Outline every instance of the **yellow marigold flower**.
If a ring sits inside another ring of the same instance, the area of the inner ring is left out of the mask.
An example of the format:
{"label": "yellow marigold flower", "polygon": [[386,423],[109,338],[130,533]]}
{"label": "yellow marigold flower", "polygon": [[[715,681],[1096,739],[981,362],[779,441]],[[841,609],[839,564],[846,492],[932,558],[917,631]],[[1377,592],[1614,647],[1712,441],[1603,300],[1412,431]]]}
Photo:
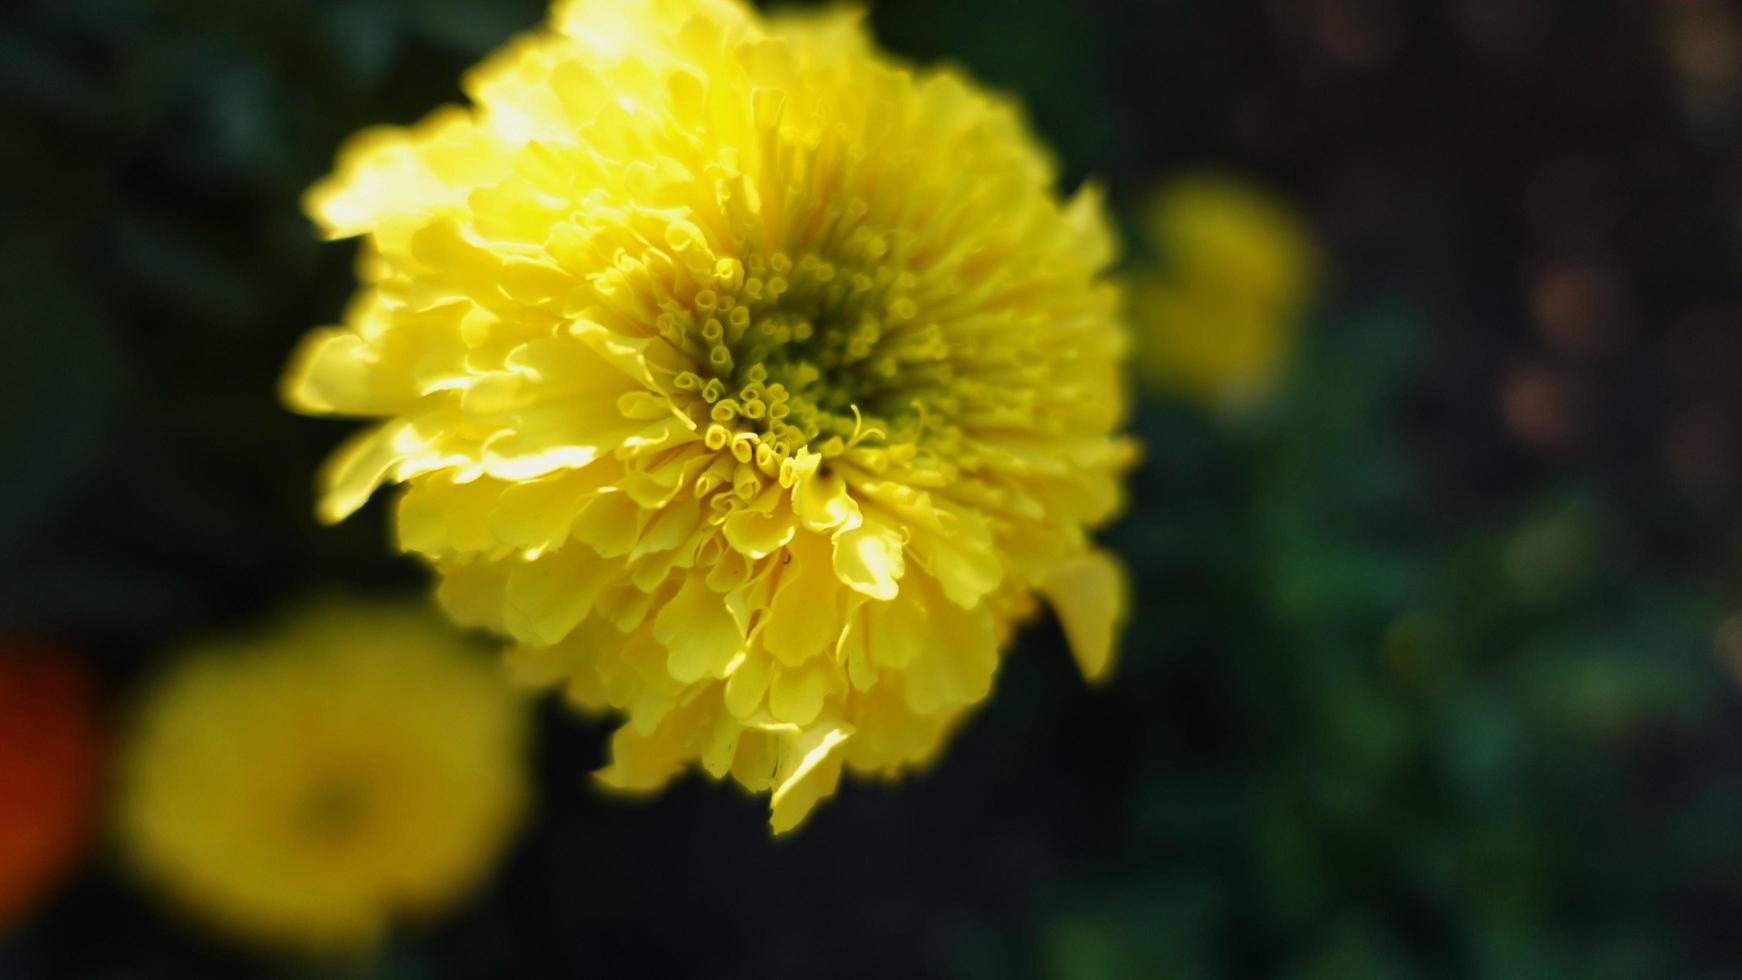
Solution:
{"label": "yellow marigold flower", "polygon": [[395,917],[433,915],[464,896],[492,867],[523,816],[528,794],[525,706],[486,659],[422,610],[329,604],[311,609],[258,635],[217,642],[188,656],[161,678],[144,703],[123,753],[117,812],[120,841],[135,867],[179,905],[239,937],[324,952],[362,949],[377,941]]}
{"label": "yellow marigold flower", "polygon": [[1219,406],[1260,400],[1272,389],[1292,350],[1299,323],[1315,291],[1319,258],[1312,236],[1292,211],[1257,188],[1229,177],[1199,176],[1179,179],[1162,189],[1147,212],[1145,228],[1160,254],[1163,269],[1140,278],[1133,284],[1133,318],[1137,326],[1137,369],[1144,382]]}
{"label": "yellow marigold flower", "polygon": [[626,712],[603,782],[618,789],[653,790],[689,762],[771,796],[774,830],[791,829],[836,783],[843,766],[883,775],[928,758],[968,708],[986,697],[1011,628],[1049,598],[1089,676],[1107,669],[1123,604],[1121,570],[1085,534],[1116,511],[1131,445],[1113,433],[1122,417],[1120,297],[1102,275],[1115,250],[1096,192],[1057,199],[1054,167],[1012,106],[951,71],[917,72],[878,55],[853,14],[767,20],[731,0],[581,0],[557,5],[547,28],[513,42],[464,79],[475,107],[442,109],[412,128],[365,131],[342,150],[335,173],[309,192],[307,209],[332,237],[362,235],[361,288],[341,327],[316,332],[297,353],[286,380],[287,401],[301,411],[385,418],[337,454],[325,476],[324,517],[342,519],[385,481],[407,484],[396,511],[399,545],[433,563],[445,605],[459,620],[511,634],[522,675],[562,683],[581,706]]}

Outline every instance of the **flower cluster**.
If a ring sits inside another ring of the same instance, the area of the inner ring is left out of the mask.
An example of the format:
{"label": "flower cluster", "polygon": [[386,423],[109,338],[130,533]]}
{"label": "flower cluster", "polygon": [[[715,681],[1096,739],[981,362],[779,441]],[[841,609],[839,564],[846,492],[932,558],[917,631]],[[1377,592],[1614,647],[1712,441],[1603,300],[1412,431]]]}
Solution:
{"label": "flower cluster", "polygon": [[1013,105],[950,71],[916,71],[877,54],[854,14],[766,19],[732,0],[583,0],[557,5],[548,27],[511,43],[465,78],[473,107],[441,109],[417,125],[358,134],[306,205],[331,237],[362,236],[361,287],[341,326],[315,332],[295,356],[285,382],[287,401],[303,412],[382,418],[337,454],[326,472],[322,516],[343,519],[386,481],[407,485],[397,507],[398,543],[433,564],[450,613],[515,638],[514,664],[526,678],[563,683],[579,705],[627,713],[603,781],[624,789],[654,789],[689,762],[772,796],[774,830],[793,828],[847,767],[884,775],[931,757],[967,709],[986,697],[1011,630],[1048,599],[1090,677],[1108,668],[1123,603],[1122,572],[1087,536],[1117,510],[1132,444],[1115,433],[1123,414],[1119,291],[1103,278],[1115,242],[1092,189],[1060,201],[1053,167]]}

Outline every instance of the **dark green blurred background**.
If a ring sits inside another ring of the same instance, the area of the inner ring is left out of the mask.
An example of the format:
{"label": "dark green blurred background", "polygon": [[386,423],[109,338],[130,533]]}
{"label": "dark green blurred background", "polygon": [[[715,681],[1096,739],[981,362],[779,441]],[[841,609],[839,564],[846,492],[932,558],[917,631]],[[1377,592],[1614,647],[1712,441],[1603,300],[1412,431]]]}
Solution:
{"label": "dark green blurred background", "polygon": [[[1742,564],[1742,14],[1724,2],[1257,0],[888,0],[871,11],[885,45],[916,61],[950,60],[1025,98],[1071,183],[1100,174],[1127,216],[1170,174],[1211,169],[1246,176],[1292,199],[1319,231],[1333,273],[1284,390],[1268,411],[1235,424],[1159,395],[1143,396],[1133,423],[1148,447],[1127,518],[1110,534],[1138,580],[1139,607],[1113,684],[1086,691],[1048,620],[1023,635],[989,704],[935,770],[896,788],[850,784],[792,840],[770,841],[761,803],[693,777],[644,806],[601,799],[587,785],[608,727],[549,707],[541,715],[541,811],[491,889],[455,918],[400,934],[380,960],[340,975],[392,977],[573,976],[1100,978],[1285,977],[1728,977],[1742,972],[1742,702],[1727,668],[1742,668],[1742,639],[1721,643]],[[311,590],[417,590],[424,573],[386,548],[382,502],[335,530],[313,525],[311,473],[348,426],[290,417],[274,400],[282,360],[304,329],[335,319],[351,286],[352,244],[319,245],[296,203],[346,133],[457,100],[463,68],[543,13],[532,0],[12,0],[0,26],[0,628],[61,638],[92,656],[116,705],[180,642],[250,621]],[[0,978],[314,977],[339,970],[215,944],[154,908],[101,845],[78,877],[0,948]]]}

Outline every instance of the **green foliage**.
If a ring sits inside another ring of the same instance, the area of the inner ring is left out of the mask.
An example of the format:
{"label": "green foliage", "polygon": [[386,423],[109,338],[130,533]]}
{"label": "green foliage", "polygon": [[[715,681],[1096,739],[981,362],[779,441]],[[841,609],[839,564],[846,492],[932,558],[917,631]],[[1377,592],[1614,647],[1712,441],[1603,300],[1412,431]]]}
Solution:
{"label": "green foliage", "polygon": [[[1714,874],[1712,855],[1735,855],[1742,831],[1732,780],[1698,773],[1688,785],[1652,776],[1665,758],[1711,741],[1715,707],[1732,696],[1709,651],[1721,604],[1687,569],[1649,575],[1632,560],[1628,537],[1642,533],[1598,486],[1580,484],[1472,529],[1438,530],[1410,474],[1395,427],[1400,400],[1418,371],[1421,330],[1406,308],[1393,307],[1318,325],[1287,395],[1261,420],[1215,434],[1171,406],[1147,405],[1141,419],[1150,462],[1139,479],[1146,501],[1118,533],[1146,588],[1117,699],[1134,743],[1154,746],[1123,802],[1129,823],[1103,841],[1105,872],[1038,904],[1030,944],[1038,975],[1063,978],[1261,976],[1318,977],[1620,977],[1686,975],[1696,961],[1678,928],[1677,895],[1698,881],[1735,896],[1742,881]],[[1175,541],[1187,519],[1202,533],[1184,548]],[[1177,710],[1211,697],[1214,711]]]}

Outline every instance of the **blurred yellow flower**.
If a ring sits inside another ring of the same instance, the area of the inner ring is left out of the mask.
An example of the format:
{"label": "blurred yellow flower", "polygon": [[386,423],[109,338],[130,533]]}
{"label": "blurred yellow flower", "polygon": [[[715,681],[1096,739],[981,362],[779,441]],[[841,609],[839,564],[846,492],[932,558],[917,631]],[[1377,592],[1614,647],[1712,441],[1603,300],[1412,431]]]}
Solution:
{"label": "blurred yellow flower", "polygon": [[465,78],[475,109],[444,108],[414,127],[360,133],[306,203],[330,236],[363,236],[362,287],[341,326],[316,332],[298,352],[285,380],[288,403],[305,412],[385,418],[339,453],[327,469],[322,515],[340,520],[384,482],[399,481],[398,542],[436,566],[446,607],[458,618],[512,635],[523,675],[566,685],[581,706],[627,712],[604,782],[623,789],[655,789],[690,761],[771,796],[775,831],[793,828],[849,767],[883,775],[929,758],[968,708],[987,697],[1003,645],[1043,594],[1057,610],[1085,673],[1107,670],[1124,601],[1121,571],[1086,535],[1116,510],[1132,445],[1113,433],[1122,418],[1120,296],[1103,275],[1116,246],[1095,191],[1059,200],[1054,166],[1013,106],[952,71],[918,72],[877,54],[854,13],[766,19],[734,0],[581,0],[557,5],[548,28],[513,42]]}
{"label": "blurred yellow flower", "polygon": [[1138,276],[1132,287],[1132,311],[1137,334],[1136,365],[1142,382],[1220,407],[1261,400],[1272,389],[1293,348],[1300,321],[1313,296],[1320,259],[1310,232],[1288,208],[1257,188],[1228,177],[1200,176],[1179,179],[1161,190],[1145,216],[1145,229],[1159,252],[1162,268]]}
{"label": "blurred yellow flower", "polygon": [[256,636],[228,639],[192,653],[160,679],[143,705],[122,757],[117,826],[124,849],[138,871],[189,912],[243,938],[324,952],[368,948],[398,916],[431,916],[459,900],[492,868],[525,811],[528,787],[523,704],[486,659],[423,610],[333,604],[315,607]]}

